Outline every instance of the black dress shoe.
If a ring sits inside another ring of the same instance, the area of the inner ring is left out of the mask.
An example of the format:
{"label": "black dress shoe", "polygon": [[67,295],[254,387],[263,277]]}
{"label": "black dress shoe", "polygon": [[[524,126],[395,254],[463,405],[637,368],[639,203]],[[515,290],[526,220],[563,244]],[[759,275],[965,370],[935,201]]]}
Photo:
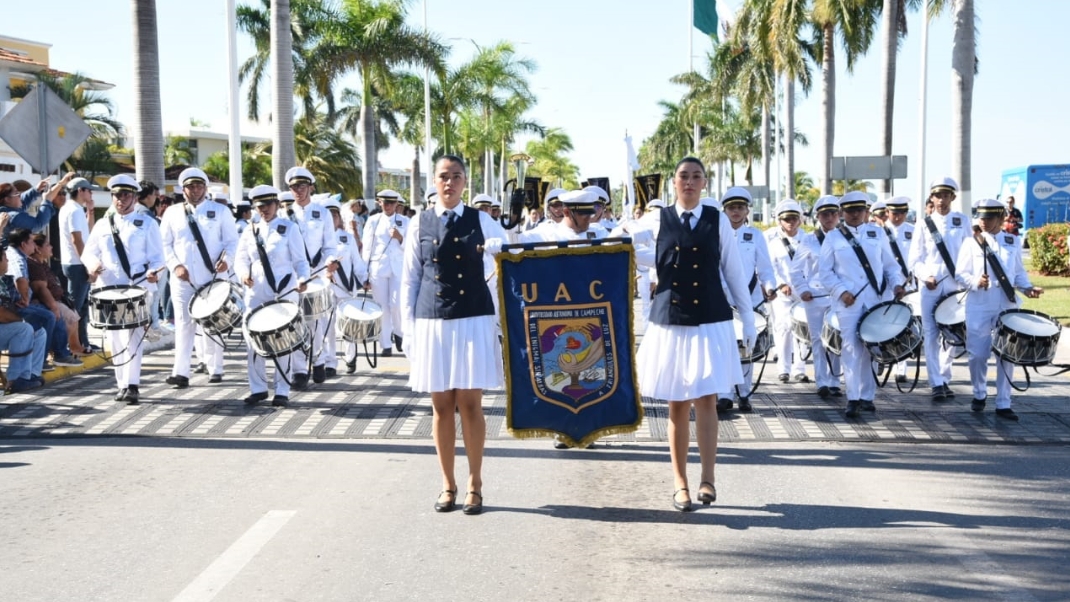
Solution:
{"label": "black dress shoe", "polygon": [[785,373],[778,375],[778,379],[781,383],[785,383],[789,382],[790,378],[789,374]]}
{"label": "black dress shoe", "polygon": [[138,385],[131,384],[125,391],[124,397],[123,401],[125,401],[130,405],[135,405],[139,404],[139,389]]}
{"label": "black dress shoe", "polygon": [[745,413],[749,413],[753,411],[753,409],[749,397],[740,397],[738,401],[738,407],[739,411]]}
{"label": "black dress shoe", "polygon": [[[439,494],[439,498],[434,505],[434,510],[441,513],[450,512],[454,510],[456,506],[455,498],[457,491],[456,489],[452,490],[445,490]],[[443,495],[444,494],[449,494],[449,498],[445,501],[440,501]]]}
{"label": "black dress shoe", "polygon": [[326,373],[325,369],[323,365],[317,365],[313,366],[312,379],[314,383],[319,384],[325,382],[326,378]]}
{"label": "black dress shoe", "polygon": [[986,405],[986,399],[973,399],[971,402],[971,410],[974,412],[982,412]]}
{"label": "black dress shoe", "polygon": [[265,392],[253,393],[246,397],[243,401],[246,405],[255,405],[260,402],[268,399],[269,395],[265,390]]}
{"label": "black dress shoe", "polygon": [[732,399],[726,398],[719,398],[716,403],[717,411],[720,412],[727,412],[733,408],[733,403]]}
{"label": "black dress shoe", "polygon": [[199,374],[203,374],[207,373],[207,365],[203,362],[199,362],[196,366],[192,372]]}
{"label": "black dress shoe", "polygon": [[120,388],[119,390],[113,399],[115,400],[113,401],[124,401],[127,389],[123,388]]}
{"label": "black dress shoe", "polygon": [[[708,505],[716,501],[717,494],[714,484],[710,482],[702,482],[700,485],[700,489],[698,495],[697,494],[698,501],[704,505]],[[709,485],[710,491],[703,491],[702,488]]]}
{"label": "black dress shoe", "polygon": [[860,416],[860,412],[861,402],[858,400],[848,400],[845,415],[846,418],[857,418]]}
{"label": "black dress shoe", "polygon": [[279,407],[287,407],[289,400],[287,396],[279,395],[275,395],[272,401],[272,406]]}
{"label": "black dress shoe", "polygon": [[820,398],[824,399],[828,399],[831,395],[830,389],[826,386],[818,387],[817,393]]}
{"label": "black dress shoe", "polygon": [[861,410],[869,412],[875,412],[876,408],[874,402],[871,400],[861,400]]}
{"label": "black dress shoe", "polygon": [[179,375],[172,375],[165,380],[166,384],[171,385],[178,389],[188,388],[189,384],[189,380],[188,377]]}
{"label": "black dress shoe", "polygon": [[843,395],[842,391],[840,387],[830,387],[829,390],[832,397],[842,397]]}
{"label": "black dress shoe", "polygon": [[[682,488],[676,490],[673,495],[673,508],[682,512],[689,512],[693,510],[692,503],[689,494],[689,488]],[[677,501],[677,494],[681,492],[688,492],[688,499],[684,502]]]}
{"label": "black dress shoe", "polygon": [[223,375],[221,374],[215,374],[211,375],[208,382],[211,383],[221,383],[223,379]]}
{"label": "black dress shoe", "polygon": [[792,379],[796,382],[801,383],[809,383],[810,381],[808,375],[804,374],[798,374]]}
{"label": "black dress shoe", "polygon": [[325,376],[328,378],[333,378],[337,377],[337,372],[336,368],[328,367],[325,370]]}
{"label": "black dress shoe", "polygon": [[469,496],[474,496],[478,498],[478,502],[470,504],[466,502],[462,508],[462,512],[466,515],[479,515],[483,510],[483,497],[480,492],[470,491],[466,493]]}
{"label": "black dress shoe", "polygon": [[1007,420],[1014,421],[1019,421],[1018,415],[1010,408],[999,408],[995,410],[996,416]]}
{"label": "black dress shoe", "polygon": [[942,387],[944,394],[947,399],[955,399],[955,393],[950,389],[949,385],[945,383]]}
{"label": "black dress shoe", "polygon": [[299,373],[295,374],[291,385],[291,388],[295,390],[303,390],[307,389],[308,385],[309,376],[305,373]]}
{"label": "black dress shoe", "polygon": [[942,385],[937,386],[932,388],[931,393],[931,401],[935,402],[944,401],[946,400],[946,395],[944,389]]}
{"label": "black dress shoe", "polygon": [[354,374],[356,370],[356,361],[354,361],[345,363],[346,367],[346,374]]}
{"label": "black dress shoe", "polygon": [[381,358],[382,357],[391,357],[392,355],[392,349],[388,348],[384,348],[380,353]]}
{"label": "black dress shoe", "polygon": [[396,335],[392,335],[392,338],[396,351],[400,353],[402,352],[403,340],[402,336]]}

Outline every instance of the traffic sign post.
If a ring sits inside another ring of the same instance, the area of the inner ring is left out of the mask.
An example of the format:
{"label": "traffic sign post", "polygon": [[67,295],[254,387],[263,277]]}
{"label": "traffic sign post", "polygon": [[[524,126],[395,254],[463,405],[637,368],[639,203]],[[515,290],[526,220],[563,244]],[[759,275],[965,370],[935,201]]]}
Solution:
{"label": "traffic sign post", "polygon": [[44,84],[39,84],[0,120],[0,137],[23,159],[36,171],[43,176],[53,172],[77,150],[91,134],[91,129],[59,96]]}

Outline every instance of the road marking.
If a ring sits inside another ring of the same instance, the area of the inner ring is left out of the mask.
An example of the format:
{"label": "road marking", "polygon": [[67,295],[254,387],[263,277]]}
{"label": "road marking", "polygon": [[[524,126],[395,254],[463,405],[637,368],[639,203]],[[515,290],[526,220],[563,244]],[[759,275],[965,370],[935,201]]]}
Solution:
{"label": "road marking", "polygon": [[215,598],[226,586],[259,552],[283,527],[295,515],[296,511],[273,510],[268,512],[217,558],[180,593],[174,598],[174,602],[207,602]]}

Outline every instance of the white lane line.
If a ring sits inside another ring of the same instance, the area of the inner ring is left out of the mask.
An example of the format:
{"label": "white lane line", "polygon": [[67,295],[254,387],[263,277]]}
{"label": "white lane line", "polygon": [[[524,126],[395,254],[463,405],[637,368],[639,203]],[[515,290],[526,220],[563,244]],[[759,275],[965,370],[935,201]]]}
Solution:
{"label": "white lane line", "polygon": [[268,512],[217,558],[180,593],[174,598],[174,602],[208,602],[216,597],[225,587],[283,527],[295,515],[296,511],[273,510]]}

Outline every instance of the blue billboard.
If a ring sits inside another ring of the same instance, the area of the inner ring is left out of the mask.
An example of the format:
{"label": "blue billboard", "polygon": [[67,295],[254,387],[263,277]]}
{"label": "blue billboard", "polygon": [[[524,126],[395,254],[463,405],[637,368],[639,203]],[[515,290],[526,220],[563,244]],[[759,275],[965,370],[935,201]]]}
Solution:
{"label": "blue billboard", "polygon": [[1002,175],[1000,198],[1005,203],[1010,196],[1015,197],[1017,207],[1023,214],[1022,231],[1050,223],[1070,221],[1070,165],[1032,165],[1020,168],[1005,170]]}

